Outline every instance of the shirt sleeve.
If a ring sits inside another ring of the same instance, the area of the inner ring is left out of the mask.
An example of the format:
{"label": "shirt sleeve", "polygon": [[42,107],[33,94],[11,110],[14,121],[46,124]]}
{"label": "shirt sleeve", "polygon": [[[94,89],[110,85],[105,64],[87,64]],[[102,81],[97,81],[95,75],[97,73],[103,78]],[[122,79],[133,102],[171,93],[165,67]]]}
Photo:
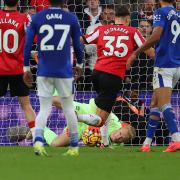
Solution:
{"label": "shirt sleeve", "polygon": [[83,36],[88,44],[97,44],[98,39],[100,32],[99,34],[100,31],[98,26],[94,31]]}
{"label": "shirt sleeve", "polygon": [[82,34],[81,31],[80,26],[78,20],[76,16],[74,16],[74,19],[72,25],[71,34],[73,43],[74,51],[75,52],[78,64],[81,64],[83,61],[83,46],[81,42],[80,43],[80,38]]}
{"label": "shirt sleeve", "polygon": [[26,32],[25,44],[24,49],[24,66],[29,66],[29,62],[31,57],[31,52],[32,46],[34,39],[35,33],[36,35],[34,21],[32,20],[30,24],[28,26]]}
{"label": "shirt sleeve", "polygon": [[165,26],[166,20],[165,14],[163,13],[162,9],[159,9],[155,11],[153,19],[153,27],[159,27],[157,26],[164,27]]}
{"label": "shirt sleeve", "polygon": [[24,26],[25,32],[27,28],[27,26],[29,26],[32,20],[30,14],[29,16],[27,13],[25,22]]}
{"label": "shirt sleeve", "polygon": [[138,47],[142,46],[142,45],[145,41],[145,39],[138,29],[137,28],[134,34],[134,38],[135,42]]}

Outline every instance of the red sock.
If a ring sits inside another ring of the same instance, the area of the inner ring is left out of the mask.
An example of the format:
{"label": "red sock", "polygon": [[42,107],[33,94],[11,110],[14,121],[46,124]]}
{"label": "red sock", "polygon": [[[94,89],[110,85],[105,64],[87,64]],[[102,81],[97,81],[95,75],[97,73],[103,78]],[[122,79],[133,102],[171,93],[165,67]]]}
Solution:
{"label": "red sock", "polygon": [[35,127],[35,121],[30,121],[29,123],[28,121],[28,126],[30,129]]}

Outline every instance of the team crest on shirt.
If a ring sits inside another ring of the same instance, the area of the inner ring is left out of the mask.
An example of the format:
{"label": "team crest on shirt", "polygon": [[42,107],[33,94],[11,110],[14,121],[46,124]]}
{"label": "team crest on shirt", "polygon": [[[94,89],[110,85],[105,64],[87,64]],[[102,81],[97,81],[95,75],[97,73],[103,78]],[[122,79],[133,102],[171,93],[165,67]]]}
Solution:
{"label": "team crest on shirt", "polygon": [[155,15],[154,14],[153,20],[156,21],[160,21],[161,19],[161,15],[159,14]]}

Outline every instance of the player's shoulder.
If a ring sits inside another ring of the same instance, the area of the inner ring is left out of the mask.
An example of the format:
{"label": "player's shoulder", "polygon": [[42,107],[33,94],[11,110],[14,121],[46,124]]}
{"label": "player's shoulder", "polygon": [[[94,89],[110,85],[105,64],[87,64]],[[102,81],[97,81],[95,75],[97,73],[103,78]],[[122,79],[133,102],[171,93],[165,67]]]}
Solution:
{"label": "player's shoulder", "polygon": [[125,32],[125,30],[126,30],[128,34],[134,35],[136,33],[140,34],[138,33],[140,33],[138,29],[135,27],[123,25],[121,25],[121,28],[123,28]]}
{"label": "player's shoulder", "polygon": [[48,9],[45,9],[37,13],[36,13],[34,18],[37,19],[45,16],[48,18],[46,19],[58,18],[58,16],[63,18],[66,20],[70,20],[74,21],[72,20],[77,20],[77,19],[76,15],[71,12],[66,11],[61,8],[54,8],[56,9],[50,8],[46,8]]}
{"label": "player's shoulder", "polygon": [[155,10],[155,14],[159,14],[168,15],[170,11],[171,12],[174,11],[175,13],[176,9],[172,6],[164,6],[166,7],[157,8],[159,9]]}

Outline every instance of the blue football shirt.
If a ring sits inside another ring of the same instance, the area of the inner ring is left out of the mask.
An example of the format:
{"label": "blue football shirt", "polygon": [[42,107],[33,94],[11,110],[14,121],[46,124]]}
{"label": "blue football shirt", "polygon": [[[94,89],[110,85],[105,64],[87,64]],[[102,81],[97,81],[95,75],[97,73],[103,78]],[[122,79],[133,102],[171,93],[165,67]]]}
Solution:
{"label": "blue football shirt", "polygon": [[163,31],[160,38],[160,41],[156,44],[155,49],[156,50],[155,65],[156,67],[165,68],[173,68],[180,67],[180,12],[179,12],[172,6],[168,6],[157,9],[155,12],[154,17],[153,27],[159,27],[159,26],[163,28]]}
{"label": "blue football shirt", "polygon": [[77,17],[73,14],[60,8],[52,7],[42,11],[36,14],[32,17],[32,21],[27,29],[25,45],[24,54],[24,65],[29,67],[30,54],[34,38],[37,34],[38,43],[37,41],[38,58],[39,56],[38,67],[38,73],[37,71],[38,76],[54,77],[61,78],[71,78],[73,75],[72,69],[71,52],[70,48],[72,42],[76,56],[78,65],[82,63],[83,56],[82,45],[80,41],[81,32]]}

